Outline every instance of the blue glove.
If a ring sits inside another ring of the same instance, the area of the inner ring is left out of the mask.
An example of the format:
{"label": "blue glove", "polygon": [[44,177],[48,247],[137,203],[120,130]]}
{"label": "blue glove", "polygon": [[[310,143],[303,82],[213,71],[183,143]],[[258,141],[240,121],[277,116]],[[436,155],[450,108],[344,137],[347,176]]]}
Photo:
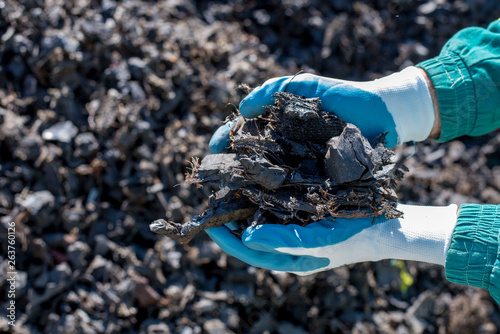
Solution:
{"label": "blue glove", "polygon": [[[429,136],[435,119],[432,101],[423,70],[414,67],[410,67],[402,71],[383,78],[367,82],[358,82],[338,80],[309,74],[276,78],[268,80],[261,86],[257,87],[240,102],[240,114],[246,118],[253,118],[265,112],[264,106],[273,104],[275,98],[271,96],[276,92],[285,91],[307,97],[318,97],[322,99],[322,110],[334,113],[346,122],[355,124],[367,139],[372,140],[381,134],[387,132],[387,146],[391,148],[398,144],[411,141],[423,141]],[[229,143],[229,131],[232,124],[228,123],[217,130],[211,140],[210,147],[213,153],[221,153],[226,149]]]}
{"label": "blue glove", "polygon": [[[444,232],[436,232],[440,237],[435,239],[432,230],[435,226],[423,224],[420,220],[433,221],[427,217],[417,216],[418,210],[410,210],[413,217],[405,220],[397,219],[382,223],[382,217],[372,226],[372,219],[342,219],[318,221],[305,227],[294,225],[260,225],[245,230],[241,240],[232,234],[228,226],[206,229],[207,233],[224,251],[254,266],[300,274],[308,274],[350,263],[365,261],[374,261],[386,258],[411,259],[443,264],[443,240],[447,240],[449,228]],[[291,77],[284,77],[268,80],[261,86],[254,89],[240,104],[240,114],[247,118],[256,117],[265,111],[264,107],[274,102],[273,93],[285,91],[308,97],[321,97],[323,110],[334,113],[345,121],[356,125],[369,140],[387,132],[388,148],[409,140],[419,141],[427,138],[434,122],[434,110],[425,79],[421,71],[413,67],[387,77],[369,82],[351,82],[326,78],[307,74]],[[229,133],[233,122],[228,122],[215,132],[209,144],[212,153],[224,153],[229,145]],[[416,234],[420,241],[407,244]],[[402,225],[406,226],[408,236],[399,229]],[[387,242],[398,245],[394,248],[388,246]],[[389,242],[386,235],[393,237]]]}
{"label": "blue glove", "polygon": [[[394,121],[381,97],[368,91],[360,89],[341,81],[307,74],[303,74],[295,77],[289,76],[272,79],[267,81],[261,86],[257,87],[241,101],[239,108],[240,114],[246,118],[253,118],[265,112],[264,106],[273,105],[275,98],[271,96],[276,92],[285,91],[308,97],[320,97],[322,101],[321,109],[334,113],[346,122],[355,124],[367,139],[371,141],[383,133],[388,133],[386,139],[390,148],[397,144],[397,135]],[[211,153],[223,153],[229,144],[229,132],[233,122],[228,122],[219,128],[214,134],[210,142]]]}
{"label": "blue glove", "polygon": [[254,89],[240,104],[240,113],[246,118],[253,118],[265,112],[264,106],[273,105],[275,98],[271,96],[276,92],[285,91],[307,97],[318,97],[322,99],[321,109],[338,115],[344,122],[355,124],[370,142],[382,133],[388,132],[387,140],[390,147],[396,146],[397,136],[394,121],[385,103],[379,95],[370,92],[356,87],[345,82],[307,74],[294,77],[283,77],[269,80],[263,85]]}
{"label": "blue glove", "polygon": [[292,224],[288,225],[266,224],[246,228],[241,240],[230,232],[229,228],[225,226],[206,230],[211,238],[226,252],[253,266],[274,270],[291,272],[300,275],[306,275],[352,263],[390,259],[412,260],[444,265],[457,217],[457,206],[437,207],[414,206],[398,204],[398,210],[403,212],[404,218],[387,220],[378,216],[374,223],[372,218],[324,220],[312,223],[304,227]]}
{"label": "blue glove", "polygon": [[291,271],[298,271],[307,272],[313,270],[319,271],[328,266],[331,261],[327,258],[323,258],[314,256],[306,255],[297,256],[278,252],[259,244],[255,249],[249,247],[245,244],[236,236],[232,234],[228,226],[222,226],[204,230],[220,248],[227,253],[253,266],[272,270],[293,272]]}

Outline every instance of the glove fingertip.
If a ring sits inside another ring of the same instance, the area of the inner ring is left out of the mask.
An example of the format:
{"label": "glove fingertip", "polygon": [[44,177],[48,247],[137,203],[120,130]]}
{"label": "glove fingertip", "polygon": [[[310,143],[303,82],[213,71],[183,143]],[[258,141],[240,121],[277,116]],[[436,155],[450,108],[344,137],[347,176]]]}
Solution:
{"label": "glove fingertip", "polygon": [[275,99],[274,94],[283,90],[291,76],[284,76],[270,79],[263,83],[262,85],[255,88],[240,102],[239,108],[240,114],[246,118],[254,118],[260,115],[265,112],[265,106],[272,105]]}
{"label": "glove fingertip", "polygon": [[249,227],[242,233],[241,239],[244,245],[252,249],[259,250],[269,251],[274,249],[269,242],[273,240],[267,239],[269,234],[265,232],[265,225],[258,225],[255,227]]}
{"label": "glove fingertip", "polygon": [[239,111],[242,116],[249,119],[254,118],[260,115],[265,112],[264,106],[272,103],[272,98],[268,98],[264,96],[259,96],[258,92],[252,95],[249,95],[243,99],[240,103],[239,107]]}
{"label": "glove fingertip", "polygon": [[231,128],[235,121],[229,121],[217,129],[214,133],[209,143],[209,149],[212,154],[222,153],[226,152],[229,146],[230,142],[229,134],[231,130]]}
{"label": "glove fingertip", "polygon": [[387,145],[386,143],[387,148],[391,149],[395,147],[397,145],[398,141],[398,136],[396,132],[397,131],[391,131],[393,132],[389,132],[386,138],[387,140]]}

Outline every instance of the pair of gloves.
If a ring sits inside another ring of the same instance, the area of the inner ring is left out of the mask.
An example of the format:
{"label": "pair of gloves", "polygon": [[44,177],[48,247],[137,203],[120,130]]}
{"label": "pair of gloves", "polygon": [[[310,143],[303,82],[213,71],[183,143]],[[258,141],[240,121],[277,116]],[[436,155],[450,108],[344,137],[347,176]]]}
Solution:
{"label": "pair of gloves", "polygon": [[[300,275],[306,275],[353,263],[386,259],[413,260],[445,265],[446,255],[457,220],[457,206],[437,207],[414,206],[398,204],[398,209],[404,213],[403,218],[387,220],[381,216],[373,222],[373,218],[341,219],[328,219],[312,223],[306,226],[265,224],[247,228],[240,239],[231,233],[231,224],[206,230],[209,236],[227,253],[251,265],[272,270],[291,272]],[[402,71],[380,79],[368,82],[355,82],[332,79],[308,74],[270,79],[254,90],[240,102],[240,114],[249,119],[264,113],[264,106],[274,103],[273,93],[285,91],[308,97],[318,97],[322,99],[322,109],[336,114],[346,122],[355,124],[370,141],[382,133],[389,132],[386,138],[388,147],[412,141],[424,141],[435,129],[436,115],[429,81],[424,70],[413,66]],[[212,153],[221,153],[227,150],[229,143],[229,133],[232,123],[228,122],[215,132],[209,144]]]}

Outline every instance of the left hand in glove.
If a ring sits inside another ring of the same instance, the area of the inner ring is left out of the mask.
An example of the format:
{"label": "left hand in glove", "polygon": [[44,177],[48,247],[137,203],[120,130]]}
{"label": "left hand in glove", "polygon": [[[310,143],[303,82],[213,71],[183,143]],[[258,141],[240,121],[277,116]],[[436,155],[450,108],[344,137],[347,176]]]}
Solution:
{"label": "left hand in glove", "polygon": [[246,229],[241,240],[230,232],[229,228],[225,226],[206,230],[210,237],[226,252],[254,266],[273,270],[290,272],[301,275],[306,275],[353,263],[386,259],[416,260],[436,264],[444,265],[451,238],[456,222],[457,205],[442,207],[415,206],[398,204],[398,209],[403,212],[404,218],[385,220],[382,216],[377,218],[374,224],[372,218],[363,218],[351,219],[341,218],[330,221],[326,220],[315,222],[303,227],[296,225],[265,224]]}

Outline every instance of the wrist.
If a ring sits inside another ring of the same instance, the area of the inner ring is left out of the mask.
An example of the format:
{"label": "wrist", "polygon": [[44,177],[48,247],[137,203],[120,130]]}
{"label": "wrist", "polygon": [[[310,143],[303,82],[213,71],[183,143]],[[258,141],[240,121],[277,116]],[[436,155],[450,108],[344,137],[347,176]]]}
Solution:
{"label": "wrist", "polygon": [[359,87],[376,94],[382,98],[386,105],[387,109],[393,118],[397,131],[399,145],[405,142],[416,141],[422,141],[428,138],[431,133],[434,124],[435,114],[432,98],[424,73],[418,68],[411,66],[401,71],[373,81],[363,83],[359,83]]}
{"label": "wrist", "polygon": [[428,137],[430,139],[437,139],[440,137],[441,129],[441,120],[438,99],[436,90],[433,83],[428,74],[423,68],[418,68],[421,72],[425,79],[431,98],[434,111],[434,123],[431,131]]}
{"label": "wrist", "polygon": [[457,206],[453,204],[445,207],[438,207],[406,205],[399,204],[397,208],[405,214],[403,218],[390,220],[380,225],[378,233],[375,237],[378,242],[383,259],[392,258],[390,259],[412,260],[443,265],[445,264],[447,252],[450,246],[452,234],[456,225],[457,217],[456,212]]}
{"label": "wrist", "polygon": [[384,78],[383,87],[379,93],[386,102],[389,111],[393,117],[396,125],[396,129],[399,138],[398,143],[400,145],[405,142],[415,141],[416,142],[427,139],[432,130],[434,122],[434,108],[432,102],[432,98],[425,77],[421,71],[415,67],[410,67]]}

